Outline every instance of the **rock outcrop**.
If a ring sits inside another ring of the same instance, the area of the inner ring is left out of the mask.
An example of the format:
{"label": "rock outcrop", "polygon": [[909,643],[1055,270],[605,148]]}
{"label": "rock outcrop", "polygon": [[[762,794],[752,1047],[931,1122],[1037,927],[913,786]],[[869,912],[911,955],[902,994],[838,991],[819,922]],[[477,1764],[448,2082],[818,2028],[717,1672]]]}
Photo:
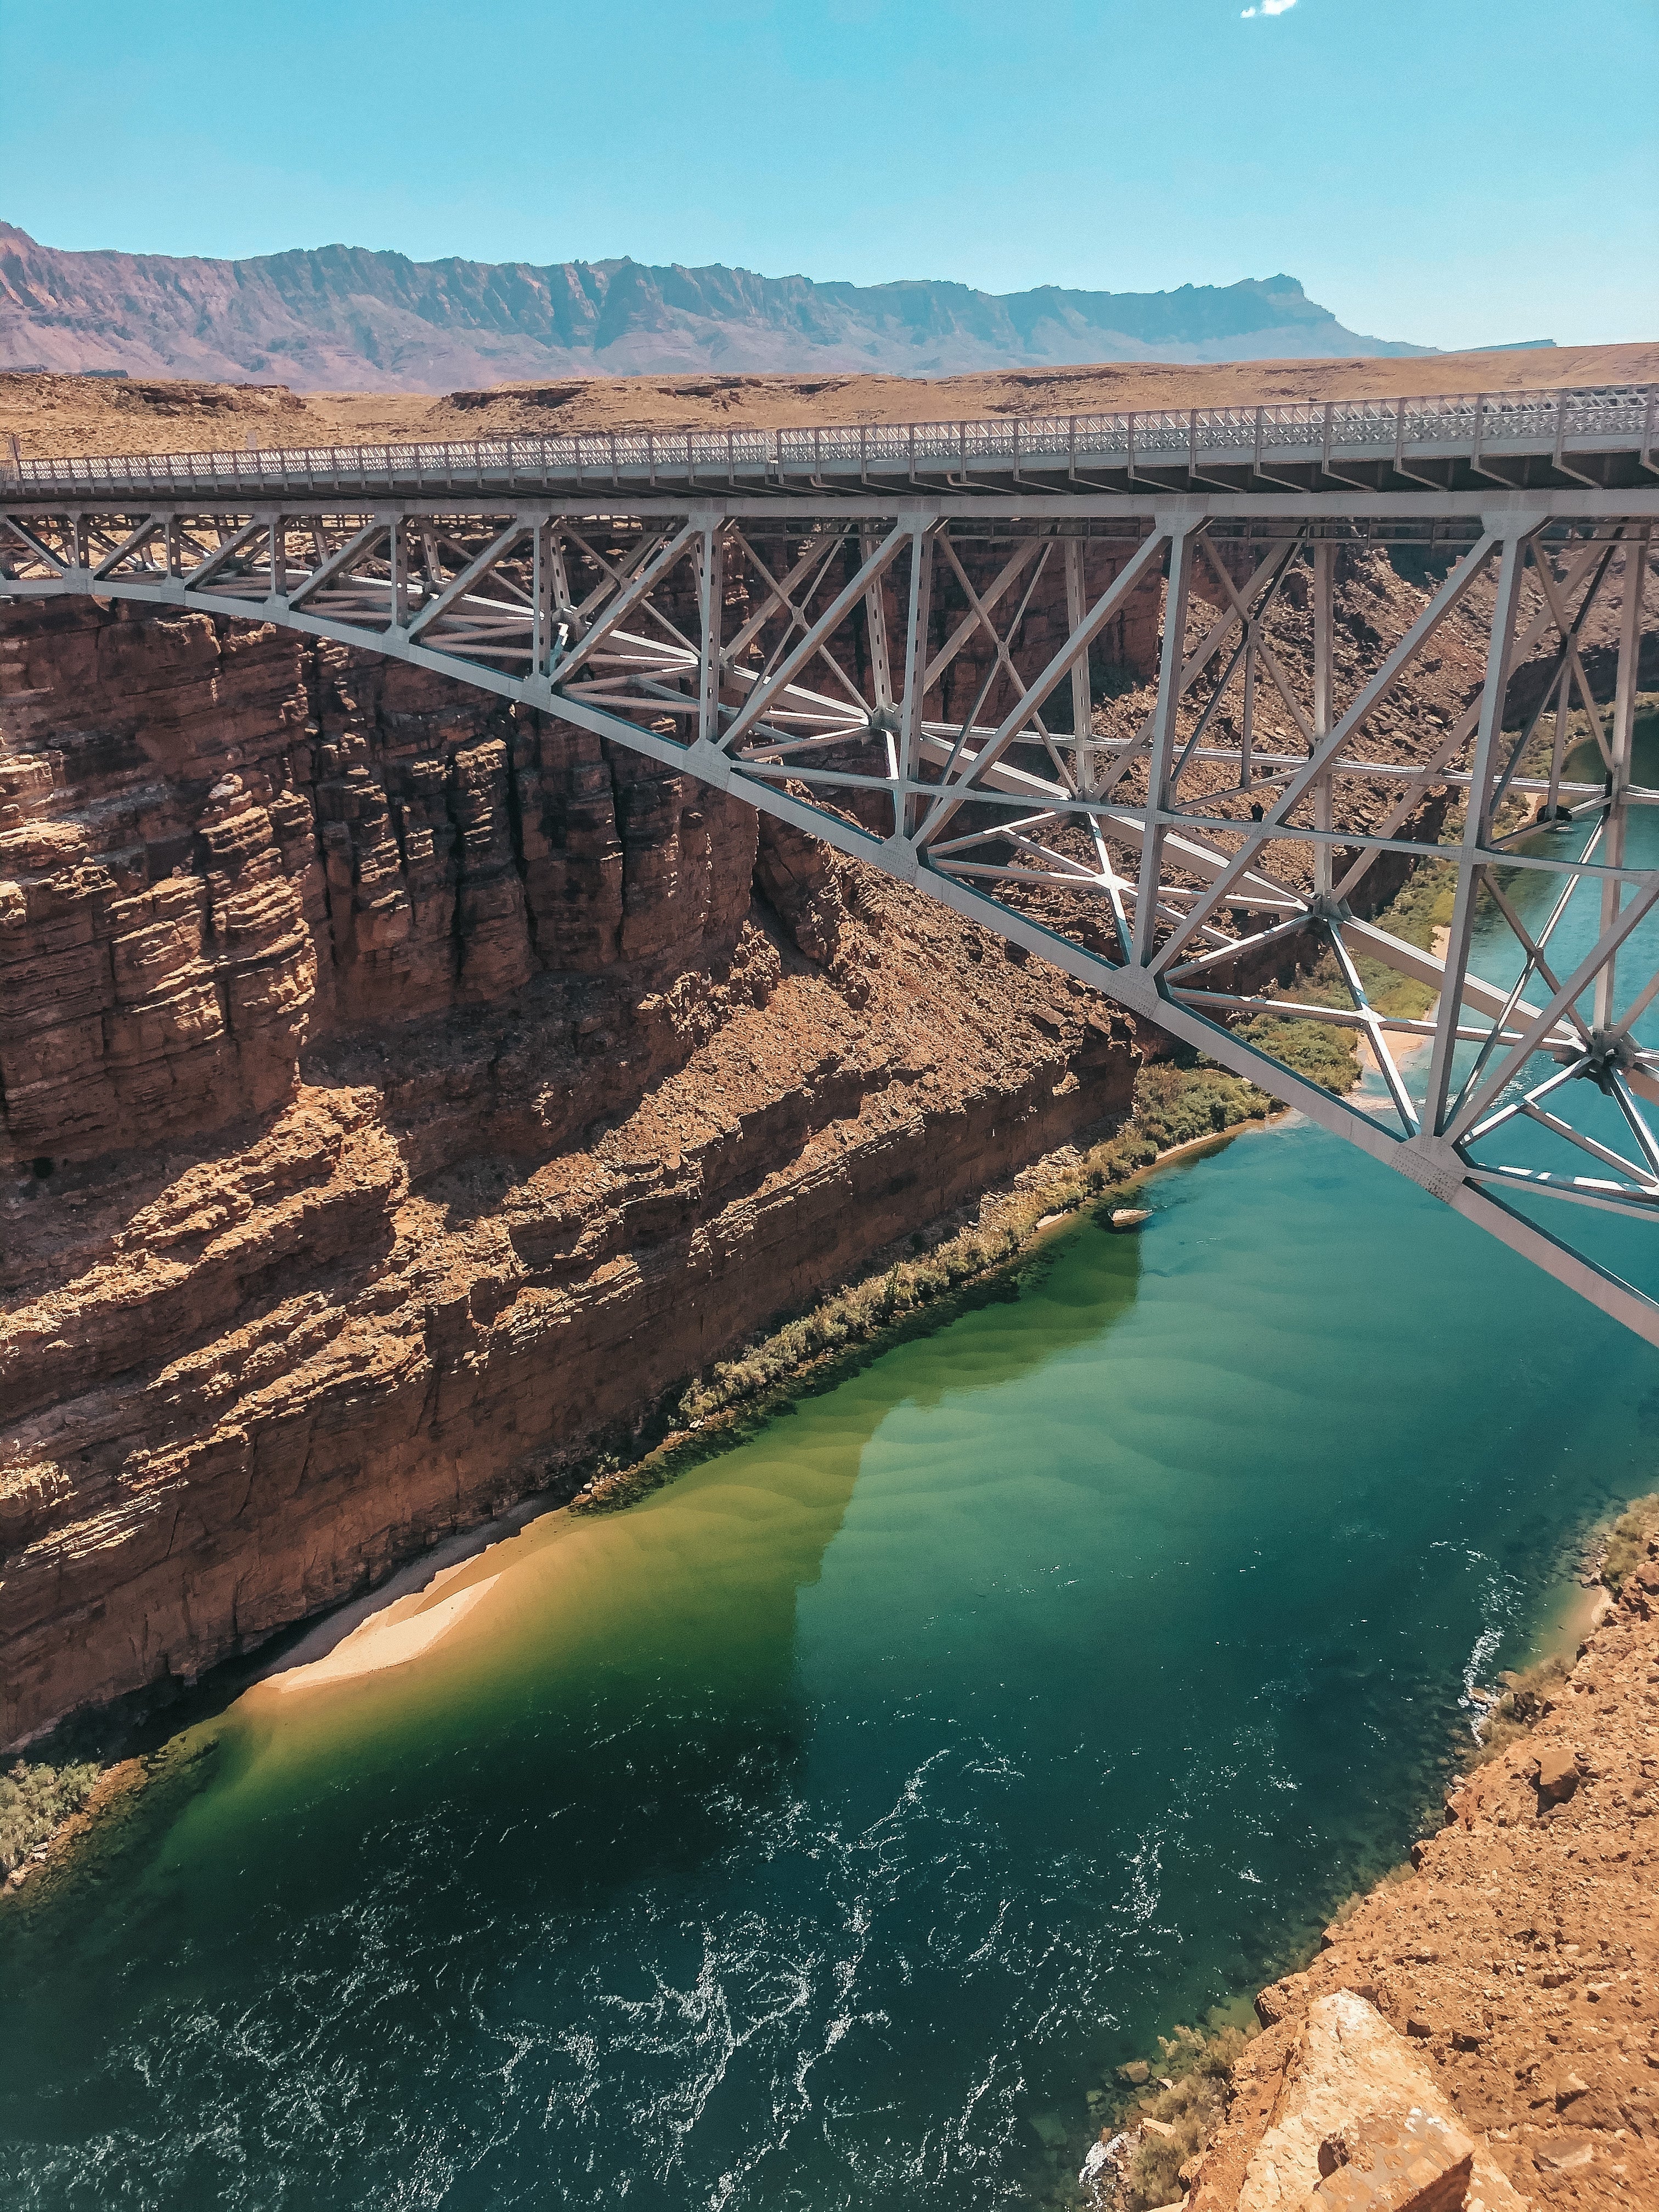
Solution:
{"label": "rock outcrop", "polygon": [[1237,2212],[1463,2212],[1477,2186],[1483,2203],[1518,2203],[1504,2180],[1466,2132],[1445,2095],[1410,2047],[1364,1996],[1343,1990],[1312,2002],[1285,2057],[1264,2129],[1249,2157],[1235,2201]]}

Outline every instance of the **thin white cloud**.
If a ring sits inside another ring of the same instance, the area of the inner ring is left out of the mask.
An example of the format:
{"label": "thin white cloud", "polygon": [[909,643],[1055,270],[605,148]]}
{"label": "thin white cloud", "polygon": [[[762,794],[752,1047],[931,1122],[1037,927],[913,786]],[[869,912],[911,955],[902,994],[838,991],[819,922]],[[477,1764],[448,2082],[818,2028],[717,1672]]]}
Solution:
{"label": "thin white cloud", "polygon": [[1249,19],[1259,15],[1271,17],[1278,16],[1286,12],[1297,3],[1297,0],[1260,0],[1260,4],[1246,7],[1242,12],[1242,19]]}

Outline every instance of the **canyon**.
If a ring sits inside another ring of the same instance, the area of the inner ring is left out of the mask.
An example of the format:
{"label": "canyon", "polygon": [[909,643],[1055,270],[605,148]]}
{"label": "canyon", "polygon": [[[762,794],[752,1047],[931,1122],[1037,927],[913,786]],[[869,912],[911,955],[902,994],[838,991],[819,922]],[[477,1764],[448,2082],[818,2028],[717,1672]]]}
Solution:
{"label": "canyon", "polygon": [[[70,1712],[199,1674],[525,1495],[570,1496],[597,1450],[623,1448],[653,1403],[757,1330],[1077,1132],[1123,1115],[1139,1062],[1164,1041],[969,923],[720,795],[565,725],[368,653],[221,617],[68,600],[0,616],[0,1578],[1,1743],[22,1743]],[[1416,617],[1424,588],[1379,550],[1343,557],[1336,678],[1346,692]],[[1405,757],[1433,745],[1481,680],[1482,585],[1430,669],[1383,711]],[[1127,732],[1150,696],[1162,585],[1151,578],[1098,640],[1092,668],[1102,732]],[[1066,623],[1058,574],[1029,603],[1011,660],[1025,675],[1043,665]],[[1276,649],[1305,676],[1312,647],[1304,593],[1288,589],[1274,617]],[[1580,640],[1592,681],[1606,680],[1620,597],[1613,586]],[[983,649],[955,662],[939,711],[962,714],[993,664]],[[1361,792],[1338,821],[1363,830],[1384,802]],[[1095,591],[1121,557],[1107,546],[1088,554]]]}
{"label": "canyon", "polygon": [[0,1354],[5,1741],[164,1675],[185,1679],[528,1490],[568,1495],[580,1449],[769,1316],[1128,1097],[1129,1026],[969,927],[758,821],[751,811],[562,726],[514,720],[454,685],[272,631],[88,608],[9,617],[0,650],[7,735],[0,762],[6,1173]]}

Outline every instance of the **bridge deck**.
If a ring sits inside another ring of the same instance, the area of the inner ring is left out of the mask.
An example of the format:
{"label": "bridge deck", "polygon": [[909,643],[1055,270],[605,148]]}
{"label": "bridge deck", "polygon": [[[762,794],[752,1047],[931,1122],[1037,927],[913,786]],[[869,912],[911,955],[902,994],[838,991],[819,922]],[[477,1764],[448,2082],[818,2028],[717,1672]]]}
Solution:
{"label": "bridge deck", "polygon": [[170,494],[233,498],[548,495],[583,500],[607,491],[669,500],[725,493],[854,495],[873,489],[952,495],[988,490],[1006,495],[1273,490],[1395,492],[1625,487],[1659,482],[1659,386],[1626,386],[1265,407],[715,432],[625,434],[133,456],[15,459],[0,471],[0,494],[100,501]]}

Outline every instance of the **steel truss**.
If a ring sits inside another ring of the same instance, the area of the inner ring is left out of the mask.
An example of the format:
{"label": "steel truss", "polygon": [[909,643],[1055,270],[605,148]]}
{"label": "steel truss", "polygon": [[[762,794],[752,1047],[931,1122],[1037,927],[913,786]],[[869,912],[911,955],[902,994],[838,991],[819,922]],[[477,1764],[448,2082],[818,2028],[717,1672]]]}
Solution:
{"label": "steel truss", "polygon": [[[866,488],[574,496],[406,496],[359,502],[289,487],[279,501],[0,496],[0,598],[102,595],[277,623],[413,662],[622,744],[791,823],[1049,960],[1389,1164],[1656,1343],[1659,1307],[1575,1243],[1587,1208],[1651,1219],[1659,1212],[1659,1055],[1637,1033],[1659,989],[1641,927],[1659,900],[1659,872],[1628,857],[1633,811],[1659,801],[1632,773],[1644,599],[1659,490],[1600,486],[1563,489],[1014,492]],[[1411,627],[1358,667],[1338,632],[1335,578],[1341,550],[1382,544],[1422,552],[1431,584]],[[1438,861],[1456,885],[1446,944],[1430,951],[1364,918],[1377,868]],[[1340,1097],[1287,1065],[1261,1035],[1261,1017],[1359,1032],[1381,1084]],[[1408,726],[1395,699],[1451,625],[1482,641],[1484,672],[1455,720]],[[1138,715],[1103,734],[1095,678],[1131,617],[1157,625],[1157,671]],[[1612,703],[1597,699],[1584,660],[1584,625],[1619,600]],[[1410,977],[1436,995],[1408,1016],[1375,1005],[1379,971]],[[1563,962],[1564,918],[1595,906],[1593,941]],[[1593,736],[1598,774],[1569,774],[1572,730]],[[1553,1232],[1513,1203],[1522,1195],[1559,1201]],[[1516,886],[1547,882],[1542,920]],[[1539,811],[1565,835],[1528,835]]]}

